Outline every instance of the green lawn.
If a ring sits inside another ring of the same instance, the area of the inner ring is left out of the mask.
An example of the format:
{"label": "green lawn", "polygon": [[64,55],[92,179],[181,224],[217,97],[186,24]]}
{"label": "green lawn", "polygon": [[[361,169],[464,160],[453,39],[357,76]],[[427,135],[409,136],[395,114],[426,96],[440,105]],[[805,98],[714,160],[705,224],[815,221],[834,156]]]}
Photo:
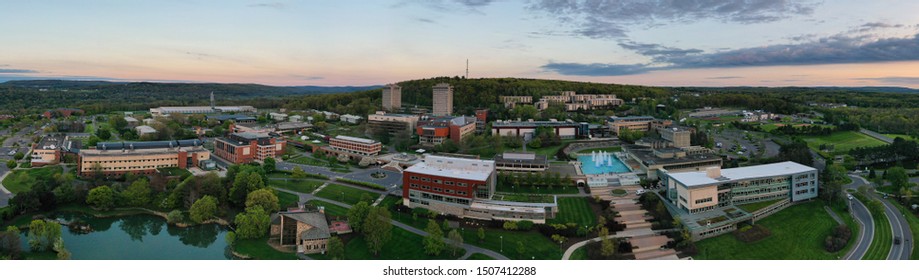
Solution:
{"label": "green lawn", "polygon": [[286,209],[288,207],[296,207],[299,202],[299,197],[296,195],[280,191],[276,191],[277,195],[279,199],[279,205],[282,209]]}
{"label": "green lawn", "polygon": [[569,259],[572,260],[586,260],[588,259],[587,252],[587,246],[583,246],[575,250],[572,254]]}
{"label": "green lawn", "polygon": [[[527,152],[532,152],[541,155],[545,155],[551,161],[557,153],[559,149],[560,149],[566,144],[576,140],[570,139],[567,140],[561,140],[561,144],[552,146],[546,146],[535,149],[527,147]],[[523,152],[523,148],[518,148],[520,149],[507,150],[504,152],[519,151]]]}
{"label": "green lawn", "polygon": [[495,259],[487,255],[479,253],[475,253],[471,255],[470,256],[467,260],[495,260]]}
{"label": "green lawn", "polygon": [[278,251],[267,244],[267,237],[256,239],[242,240],[240,239],[236,240],[236,244],[234,246],[235,251],[239,253],[253,258],[259,260],[296,260],[297,258],[295,253],[287,253]]}
{"label": "green lawn", "polygon": [[742,205],[738,205],[737,207],[749,213],[753,212],[771,205],[783,199],[776,199],[778,200],[773,200],[758,202],[747,204]]}
{"label": "green lawn", "polygon": [[558,199],[559,211],[555,219],[547,221],[547,223],[556,223],[560,224],[571,223],[571,222],[576,223],[580,226],[593,226],[596,222],[596,216],[593,212],[587,200],[589,198],[579,197],[562,197]]}
{"label": "green lawn", "polygon": [[[485,240],[480,242],[477,236],[477,230],[466,229],[462,233],[463,237],[467,244],[489,249],[504,255],[511,259],[523,260],[528,259],[557,260],[561,259],[562,255],[559,245],[543,235],[535,231],[522,232],[518,231],[508,231],[496,229],[485,229]],[[517,251],[517,247],[518,242],[523,243],[526,249],[522,254]],[[503,252],[501,251],[502,247],[502,235],[503,237]]]}
{"label": "green lawn", "polygon": [[[890,202],[897,207],[900,212],[904,214],[909,225],[912,235],[911,241],[919,240],[919,217],[912,213],[908,208],[904,206],[899,204],[895,199],[891,198]],[[919,250],[913,248],[910,258],[914,260],[919,259]]]}
{"label": "green lawn", "polygon": [[875,231],[874,233],[874,237],[871,244],[862,259],[865,260],[885,260],[889,253],[892,243],[892,232],[886,214],[882,212],[877,213],[869,208],[873,218]]}
{"label": "green lawn", "polygon": [[343,217],[347,215],[349,209],[330,203],[323,201],[316,200],[312,200],[307,203],[314,206],[323,206],[325,210],[325,213],[331,216]]}
{"label": "green lawn", "polygon": [[824,203],[819,200],[789,207],[756,223],[769,229],[772,235],[762,240],[749,244],[740,241],[731,233],[703,240],[696,243],[699,252],[694,258],[704,260],[729,260],[733,259],[756,260],[800,259],[804,260],[823,259],[837,259],[845,254],[845,252],[830,253],[826,252],[823,245],[826,237],[837,224],[823,208]]}
{"label": "green lawn", "polygon": [[818,136],[805,136],[801,138],[807,142],[808,146],[812,149],[819,151],[819,145],[824,144],[835,145],[835,148],[831,154],[835,155],[839,154],[843,154],[855,148],[860,147],[878,146],[885,145],[885,143],[877,139],[855,131],[840,131],[830,135]]}
{"label": "green lawn", "polygon": [[323,182],[316,181],[310,180],[301,180],[297,181],[291,180],[285,180],[269,179],[269,185],[275,187],[297,192],[308,194],[313,192],[316,188],[323,184]]}
{"label": "green lawn", "polygon": [[616,146],[614,147],[596,148],[581,150],[577,152],[580,153],[584,153],[588,154],[592,152],[599,152],[603,151],[608,152],[618,152],[622,151],[622,147],[620,146]]}
{"label": "green lawn", "polygon": [[882,134],[889,137],[893,139],[899,137],[903,138],[907,140],[919,141],[919,139],[916,138],[908,135],[902,134]]}
{"label": "green lawn", "polygon": [[351,205],[355,204],[360,201],[363,194],[367,194],[371,199],[375,199],[379,197],[379,194],[372,192],[355,188],[334,184],[330,184],[315,194],[317,196],[345,203]]}
{"label": "green lawn", "polygon": [[510,193],[533,194],[574,194],[578,193],[578,188],[574,186],[566,185],[563,187],[559,187],[557,186],[552,188],[544,187],[528,187],[517,186],[513,187],[510,185],[500,184],[496,184],[496,192]]}
{"label": "green lawn", "polygon": [[379,206],[389,209],[394,205],[403,203],[402,202],[403,198],[399,196],[388,195],[380,202]]}
{"label": "green lawn", "polygon": [[324,167],[328,167],[337,170],[341,170],[347,172],[348,170],[348,165],[339,163],[337,161],[333,161],[330,165],[330,162],[326,160],[322,160],[307,156],[302,156],[304,157],[300,157],[288,160],[288,162],[308,165]]}
{"label": "green lawn", "polygon": [[36,181],[37,178],[50,178],[54,174],[64,172],[61,166],[50,166],[49,167],[37,168],[25,170],[15,170],[8,174],[2,183],[5,188],[14,194],[30,190],[32,186]]}
{"label": "green lawn", "polygon": [[[375,256],[368,251],[366,241],[362,235],[357,235],[345,244],[345,259],[352,260],[373,260],[377,259],[396,260],[427,260],[450,259],[456,259],[462,256],[466,252],[462,249],[459,249],[454,257],[452,250],[448,249],[437,256],[432,256],[424,253],[423,241],[423,237],[394,226],[392,230],[392,237],[389,242],[385,243],[379,255]],[[315,259],[328,259],[327,255],[317,254],[308,255]]]}

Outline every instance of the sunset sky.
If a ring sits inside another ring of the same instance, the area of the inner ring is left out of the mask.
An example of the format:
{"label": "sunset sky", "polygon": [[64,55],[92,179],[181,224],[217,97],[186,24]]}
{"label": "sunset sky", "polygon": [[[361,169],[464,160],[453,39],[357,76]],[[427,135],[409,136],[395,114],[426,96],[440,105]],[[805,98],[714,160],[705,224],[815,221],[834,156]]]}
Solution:
{"label": "sunset sky", "polygon": [[0,11],[0,80],[51,78],[127,81],[162,81],[256,83],[272,85],[369,85],[438,76],[463,76],[468,58],[471,77],[521,77],[664,86],[903,86],[919,88],[919,0],[853,1],[710,0],[524,1],[465,0],[451,1],[177,1],[1,1]]}

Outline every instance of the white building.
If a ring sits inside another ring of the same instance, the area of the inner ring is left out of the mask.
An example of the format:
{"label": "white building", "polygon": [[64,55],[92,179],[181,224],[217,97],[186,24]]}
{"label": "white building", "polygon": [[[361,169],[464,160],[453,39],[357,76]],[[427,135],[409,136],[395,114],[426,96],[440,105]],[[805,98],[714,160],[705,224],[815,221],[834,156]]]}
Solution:
{"label": "white building", "polygon": [[190,114],[204,114],[227,113],[250,112],[256,112],[255,108],[251,106],[216,106],[212,107],[208,106],[185,106],[181,107],[159,107],[150,109],[151,114],[156,117],[161,116],[166,116],[173,113]]}
{"label": "white building", "polygon": [[433,110],[432,114],[435,116],[449,116],[453,114],[453,102],[454,88],[450,84],[444,83],[439,83],[433,87]]}
{"label": "white building", "polygon": [[341,115],[340,118],[341,121],[353,124],[356,124],[360,122],[363,118],[360,116],[345,114],[346,115]]}

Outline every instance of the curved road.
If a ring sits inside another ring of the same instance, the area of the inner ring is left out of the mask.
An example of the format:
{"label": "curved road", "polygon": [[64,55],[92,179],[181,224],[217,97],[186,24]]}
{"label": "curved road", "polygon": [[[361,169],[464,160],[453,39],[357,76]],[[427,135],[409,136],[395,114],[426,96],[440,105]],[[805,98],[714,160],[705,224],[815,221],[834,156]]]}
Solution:
{"label": "curved road", "polygon": [[865,205],[856,199],[849,200],[849,205],[850,213],[860,225],[860,230],[856,244],[845,257],[846,260],[859,260],[863,258],[873,240],[874,232],[874,223],[873,218]]}
{"label": "curved road", "polygon": [[[471,245],[463,243],[463,247],[466,251],[465,255],[459,259],[466,259],[473,254],[480,253],[488,256],[497,260],[510,260],[507,257],[494,251]],[[301,193],[279,188],[273,188],[276,190],[292,194],[298,195],[301,202],[312,200],[317,200],[329,203],[349,209],[353,206],[340,202],[319,197],[309,194]],[[392,224],[407,231],[423,236],[427,236],[429,234],[422,230],[415,228],[394,220],[391,220]],[[446,238],[444,238],[445,242],[451,242]]]}
{"label": "curved road", "polygon": [[[912,233],[904,216],[889,200],[878,197],[873,193],[869,193],[870,196],[883,202],[885,209],[885,214],[888,218],[893,236],[900,238],[901,244],[892,244],[887,259],[890,260],[908,260],[912,252],[913,242],[911,239]],[[855,185],[855,189],[859,186],[866,185],[873,187],[873,184],[869,183],[866,179],[857,175],[850,174],[849,177],[853,179],[853,183],[849,185]]]}

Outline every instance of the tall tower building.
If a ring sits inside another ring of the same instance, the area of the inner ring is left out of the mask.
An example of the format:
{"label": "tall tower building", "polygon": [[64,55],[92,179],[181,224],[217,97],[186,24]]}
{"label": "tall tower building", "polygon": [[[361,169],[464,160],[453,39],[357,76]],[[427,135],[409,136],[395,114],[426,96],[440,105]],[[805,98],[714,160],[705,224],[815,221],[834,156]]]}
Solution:
{"label": "tall tower building", "polygon": [[395,111],[401,109],[401,87],[395,84],[387,84],[382,90],[382,106],[383,110],[388,111]]}
{"label": "tall tower building", "polygon": [[438,116],[448,116],[452,115],[453,111],[453,87],[446,83],[439,83],[433,87],[433,115]]}

